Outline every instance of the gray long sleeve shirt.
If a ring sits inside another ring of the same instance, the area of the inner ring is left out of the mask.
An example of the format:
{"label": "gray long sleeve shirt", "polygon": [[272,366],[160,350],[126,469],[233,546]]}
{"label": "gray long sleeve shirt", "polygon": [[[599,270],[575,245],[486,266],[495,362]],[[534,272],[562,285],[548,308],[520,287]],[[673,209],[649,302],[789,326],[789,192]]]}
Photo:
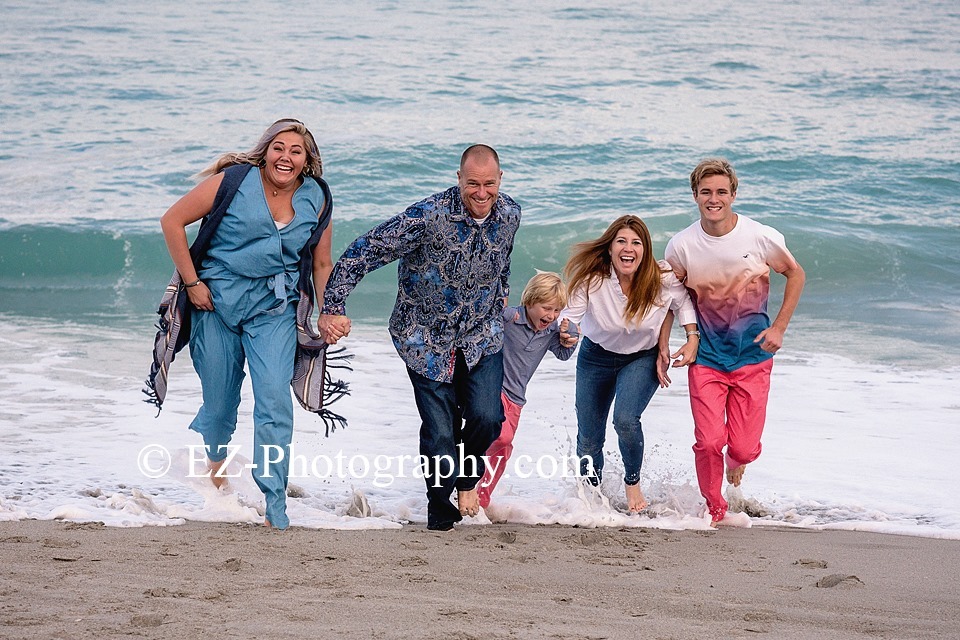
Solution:
{"label": "gray long sleeve shirt", "polygon": [[504,371],[503,392],[511,401],[520,406],[526,404],[525,393],[527,385],[548,350],[552,352],[561,361],[569,360],[577,347],[563,347],[560,342],[558,322],[554,322],[544,330],[537,331],[529,326],[524,305],[511,307],[506,307],[503,312],[504,337],[503,354],[503,365]]}

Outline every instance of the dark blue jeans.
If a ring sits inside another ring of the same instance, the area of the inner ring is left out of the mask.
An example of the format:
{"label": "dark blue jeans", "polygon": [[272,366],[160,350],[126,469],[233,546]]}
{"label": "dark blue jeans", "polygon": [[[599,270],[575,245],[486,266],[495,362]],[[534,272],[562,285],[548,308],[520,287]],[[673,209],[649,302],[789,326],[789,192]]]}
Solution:
{"label": "dark blue jeans", "polygon": [[[503,361],[502,352],[482,357],[473,370],[468,370],[462,354],[458,349],[452,383],[437,382],[408,369],[422,423],[420,431],[420,451],[427,490],[428,529],[448,529],[462,518],[458,508],[452,504],[450,499],[454,488],[463,491],[472,489],[484,474],[485,469],[482,457],[499,434],[504,417],[500,395],[503,382]],[[466,461],[465,468],[460,468],[460,457]],[[458,448],[462,443],[462,455]]]}
{"label": "dark blue jeans", "polygon": [[[613,403],[613,424],[619,440],[619,446],[624,466],[624,483],[632,486],[639,482],[644,449],[641,415],[659,386],[656,370],[658,353],[657,347],[629,354],[620,354],[608,351],[585,336],[581,341],[577,362],[576,385],[576,409],[578,425],[577,453],[581,460],[581,474],[588,477],[593,484],[599,484],[603,467],[603,452],[608,414]],[[585,460],[584,456],[591,456],[593,468],[591,473],[589,460]]]}

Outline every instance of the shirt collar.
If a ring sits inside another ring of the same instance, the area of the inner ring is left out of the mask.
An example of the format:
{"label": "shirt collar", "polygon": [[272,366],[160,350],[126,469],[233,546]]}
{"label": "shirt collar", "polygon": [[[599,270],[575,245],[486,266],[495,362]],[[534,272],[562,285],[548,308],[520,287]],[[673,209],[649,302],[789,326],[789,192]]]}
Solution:
{"label": "shirt collar", "polygon": [[518,315],[514,321],[515,324],[517,324],[529,326],[527,320],[527,316],[524,304],[522,304],[518,306]]}
{"label": "shirt collar", "polygon": [[623,291],[620,285],[619,279],[614,268],[613,269],[612,264],[609,271],[609,286],[612,287],[613,292],[621,298],[627,301],[628,297]]}

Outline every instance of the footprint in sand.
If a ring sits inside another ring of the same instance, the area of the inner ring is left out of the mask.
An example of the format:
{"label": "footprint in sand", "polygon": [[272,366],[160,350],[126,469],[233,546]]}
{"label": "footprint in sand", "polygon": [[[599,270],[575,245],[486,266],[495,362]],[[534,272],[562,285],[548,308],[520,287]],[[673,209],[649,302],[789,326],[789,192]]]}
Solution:
{"label": "footprint in sand", "polygon": [[782,620],[782,617],[775,612],[762,610],[746,612],[743,616],[743,620],[747,622],[773,622]]}
{"label": "footprint in sand", "polygon": [[42,546],[48,548],[55,548],[60,549],[77,547],[81,545],[80,541],[48,538],[42,539]]}
{"label": "footprint in sand", "polygon": [[423,584],[435,582],[438,580],[435,576],[428,574],[407,574],[406,578],[409,582],[416,583],[423,583]]}
{"label": "footprint in sand", "polygon": [[73,522],[69,523],[64,526],[64,530],[98,530],[103,529],[107,526],[102,522],[96,521],[98,522]]}
{"label": "footprint in sand", "polygon": [[191,597],[190,593],[182,591],[172,591],[162,587],[154,587],[144,591],[143,595],[147,597],[162,598],[180,598]]}
{"label": "footprint in sand", "polygon": [[565,538],[564,541],[585,546],[591,546],[595,544],[606,544],[610,538],[610,534],[602,531],[593,531],[591,532],[586,532]]}
{"label": "footprint in sand", "polygon": [[850,587],[857,587],[864,586],[864,584],[856,575],[831,574],[820,579],[816,584],[817,587],[822,588],[831,588],[839,586]]}
{"label": "footprint in sand", "polygon": [[498,534],[497,539],[499,542],[504,543],[511,544],[515,542],[517,538],[517,535],[515,531],[503,531]]}
{"label": "footprint in sand", "polygon": [[34,540],[26,536],[11,536],[0,539],[0,543],[29,543],[34,542]]}
{"label": "footprint in sand", "polygon": [[792,564],[797,565],[807,568],[818,569],[824,569],[828,568],[828,564],[826,561],[815,559],[799,559]]}
{"label": "footprint in sand", "polygon": [[421,541],[417,540],[412,540],[414,541],[402,542],[399,544],[404,548],[410,550],[426,550],[427,546]]}
{"label": "footprint in sand", "polygon": [[166,615],[162,614],[139,614],[131,617],[130,622],[131,626],[148,628],[161,626],[166,620]]}
{"label": "footprint in sand", "polygon": [[224,570],[229,571],[236,572],[240,571],[244,564],[242,560],[238,558],[234,557],[228,559],[216,568],[219,570]]}

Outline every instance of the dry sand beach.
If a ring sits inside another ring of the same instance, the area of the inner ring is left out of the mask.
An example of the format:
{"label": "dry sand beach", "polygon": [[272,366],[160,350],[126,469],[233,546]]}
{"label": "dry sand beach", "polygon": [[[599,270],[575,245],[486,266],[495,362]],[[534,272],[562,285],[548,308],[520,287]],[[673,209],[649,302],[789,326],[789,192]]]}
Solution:
{"label": "dry sand beach", "polygon": [[465,526],[448,533],[432,533],[417,525],[391,531],[289,530],[281,533],[250,525],[190,523],[171,527],[108,528],[98,524],[27,520],[0,524],[0,636],[7,638],[471,638],[960,638],[960,541],[851,532],[757,528],[677,532],[511,525]]}

